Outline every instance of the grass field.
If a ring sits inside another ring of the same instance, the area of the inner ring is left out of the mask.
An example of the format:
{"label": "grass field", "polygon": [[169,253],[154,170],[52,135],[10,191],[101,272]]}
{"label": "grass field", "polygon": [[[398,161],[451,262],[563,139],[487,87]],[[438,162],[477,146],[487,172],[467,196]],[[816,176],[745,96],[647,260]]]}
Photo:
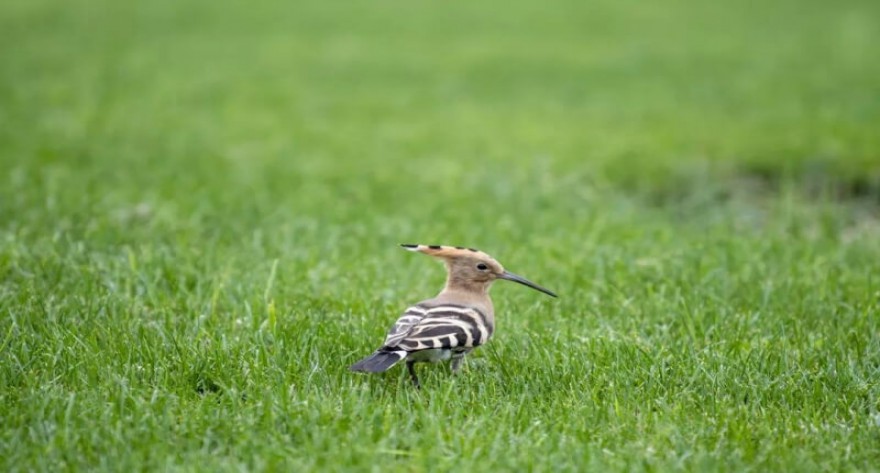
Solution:
{"label": "grass field", "polygon": [[[880,41],[880,2],[743,2],[427,2],[423,1],[273,2],[6,0],[0,7],[0,471],[877,471],[880,464]],[[445,365],[422,367],[422,391],[412,389],[402,367],[374,377],[349,373],[346,366],[373,350],[406,304],[434,295],[444,281],[440,264],[396,247],[407,242],[475,246],[515,271],[561,294],[557,300],[503,281],[492,290],[499,319],[496,335],[454,379]]]}

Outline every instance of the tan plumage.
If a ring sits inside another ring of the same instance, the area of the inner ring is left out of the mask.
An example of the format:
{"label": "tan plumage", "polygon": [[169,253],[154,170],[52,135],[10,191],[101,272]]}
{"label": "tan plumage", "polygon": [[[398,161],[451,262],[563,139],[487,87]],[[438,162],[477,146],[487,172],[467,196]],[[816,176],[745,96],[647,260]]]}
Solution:
{"label": "tan plumage", "polygon": [[422,301],[408,308],[389,331],[383,344],[378,350],[350,367],[351,371],[372,372],[385,371],[403,359],[407,359],[407,367],[414,384],[418,387],[419,381],[414,369],[415,362],[434,362],[451,359],[453,372],[457,371],[464,356],[475,348],[485,343],[494,333],[494,309],[488,292],[495,279],[512,280],[555,297],[554,293],[504,269],[500,263],[486,253],[470,248],[435,245],[417,245],[403,244],[405,249],[430,255],[443,260],[447,268],[447,280],[443,289],[436,297]]}

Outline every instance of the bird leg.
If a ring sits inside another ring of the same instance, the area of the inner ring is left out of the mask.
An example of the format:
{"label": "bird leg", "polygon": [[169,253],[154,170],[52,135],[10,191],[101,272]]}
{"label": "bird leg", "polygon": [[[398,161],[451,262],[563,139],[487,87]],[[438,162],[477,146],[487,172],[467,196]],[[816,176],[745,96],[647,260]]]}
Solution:
{"label": "bird leg", "polygon": [[420,389],[420,383],[417,375],[414,368],[415,362],[408,360],[406,364],[409,374],[414,385],[416,389]]}
{"label": "bird leg", "polygon": [[453,374],[457,374],[459,370],[464,359],[465,353],[458,354],[454,354],[452,358],[451,365],[451,370]]}
{"label": "bird leg", "polygon": [[474,348],[470,348],[460,351],[454,351],[452,355],[451,370],[453,374],[457,374],[460,368],[465,356],[471,352]]}

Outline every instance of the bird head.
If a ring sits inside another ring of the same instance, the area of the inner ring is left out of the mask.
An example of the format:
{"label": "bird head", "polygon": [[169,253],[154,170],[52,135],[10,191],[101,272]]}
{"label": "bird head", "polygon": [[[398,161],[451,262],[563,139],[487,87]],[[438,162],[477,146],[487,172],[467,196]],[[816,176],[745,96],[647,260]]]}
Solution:
{"label": "bird head", "polygon": [[484,252],[472,248],[438,245],[401,244],[401,246],[409,251],[420,252],[445,261],[448,271],[447,287],[452,288],[458,287],[473,290],[477,289],[486,290],[497,279],[504,279],[519,283],[553,297],[558,297],[555,293],[505,269],[499,262]]}

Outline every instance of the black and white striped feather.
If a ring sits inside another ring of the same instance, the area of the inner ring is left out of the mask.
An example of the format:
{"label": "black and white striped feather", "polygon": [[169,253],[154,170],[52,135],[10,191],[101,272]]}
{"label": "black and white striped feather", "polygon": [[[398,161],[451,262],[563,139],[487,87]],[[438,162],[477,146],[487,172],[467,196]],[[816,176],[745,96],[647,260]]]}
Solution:
{"label": "black and white striped feather", "polygon": [[395,324],[385,342],[385,346],[399,348],[411,352],[430,349],[474,348],[486,342],[492,334],[494,327],[488,322],[484,313],[473,307],[450,304],[443,304],[431,307],[417,306],[409,309]]}
{"label": "black and white striped feather", "polygon": [[411,354],[426,350],[449,350],[455,352],[466,352],[485,343],[491,336],[495,328],[483,312],[474,307],[451,304],[442,304],[434,306],[419,304],[408,308],[390,329],[381,348],[368,357],[351,366],[353,371],[384,371]]}

